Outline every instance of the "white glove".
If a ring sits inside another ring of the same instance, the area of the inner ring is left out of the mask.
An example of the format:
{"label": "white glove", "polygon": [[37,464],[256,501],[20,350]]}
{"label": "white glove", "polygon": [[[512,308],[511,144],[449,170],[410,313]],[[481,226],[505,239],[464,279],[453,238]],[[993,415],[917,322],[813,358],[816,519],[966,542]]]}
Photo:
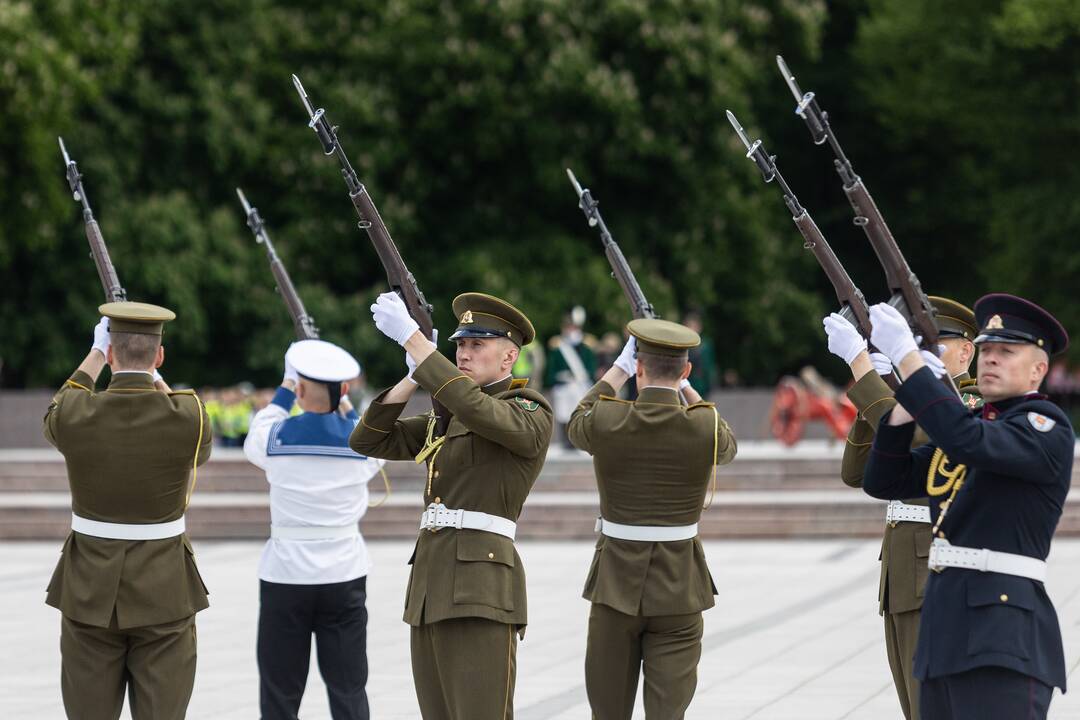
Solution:
{"label": "white glove", "polygon": [[163,380],[163,378],[159,371],[155,368],[152,373],[152,378],[155,383]]}
{"label": "white glove", "polygon": [[878,352],[874,352],[869,354],[872,365],[877,374],[883,377],[893,373],[894,371],[891,361],[883,354]]}
{"label": "white glove", "polygon": [[614,362],[613,366],[618,368],[633,378],[636,374],[637,362],[636,358],[637,350],[635,337],[631,336]]}
{"label": "white glove", "polygon": [[402,346],[419,328],[418,324],[413,320],[401,298],[395,292],[388,292],[379,295],[375,303],[370,306],[376,326],[382,333]]}
{"label": "white glove", "polygon": [[284,362],[284,370],[282,384],[290,380],[297,384],[299,383],[299,375],[295,368],[291,364],[288,360],[286,355]]}
{"label": "white glove", "polygon": [[682,391],[692,387],[692,385],[687,377],[680,381],[679,386],[679,390]]}
{"label": "white glove", "polygon": [[[413,379],[413,375],[417,367],[416,363],[410,354],[406,351],[405,355],[405,359],[408,370],[407,379],[414,384],[419,384]],[[437,350],[438,330],[433,328],[433,341],[429,341],[432,347]]]}
{"label": "white glove", "polygon": [[867,342],[850,322],[838,313],[833,313],[823,319],[824,328],[828,338],[828,350],[849,364],[862,352],[867,350]]}
{"label": "white glove", "polygon": [[91,350],[99,350],[103,355],[107,357],[107,350],[111,343],[111,339],[109,329],[108,318],[102,316],[94,329],[94,336]]}
{"label": "white glove", "polygon": [[872,326],[871,341],[880,351],[888,357],[894,366],[899,366],[902,359],[912,352],[919,349],[906,319],[894,308],[886,303],[878,303],[870,308],[870,321]]}
{"label": "white glove", "polygon": [[931,370],[934,374],[936,378],[942,378],[946,373],[946,369],[942,360],[937,356],[928,350],[921,350],[920,353],[925,363]]}

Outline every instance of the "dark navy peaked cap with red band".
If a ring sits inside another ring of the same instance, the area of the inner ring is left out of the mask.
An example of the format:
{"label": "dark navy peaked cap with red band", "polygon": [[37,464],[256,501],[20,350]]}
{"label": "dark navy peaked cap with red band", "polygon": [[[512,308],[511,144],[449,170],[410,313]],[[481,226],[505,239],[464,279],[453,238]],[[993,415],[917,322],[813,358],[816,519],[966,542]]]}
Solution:
{"label": "dark navy peaked cap with red band", "polygon": [[1052,356],[1067,350],[1069,342],[1068,334],[1059,321],[1045,309],[1023,298],[1003,293],[985,295],[975,303],[974,308],[977,323],[980,330],[974,341],[976,345],[991,342],[1016,343],[1028,343],[1036,345]]}

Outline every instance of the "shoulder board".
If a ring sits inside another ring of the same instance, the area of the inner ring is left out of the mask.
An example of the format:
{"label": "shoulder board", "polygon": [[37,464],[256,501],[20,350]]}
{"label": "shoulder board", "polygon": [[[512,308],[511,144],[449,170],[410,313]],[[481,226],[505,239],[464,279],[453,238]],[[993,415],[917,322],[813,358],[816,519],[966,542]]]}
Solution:
{"label": "shoulder board", "polygon": [[168,393],[169,396],[184,395],[196,396],[196,391],[193,389],[185,389],[181,390],[173,390]]}
{"label": "shoulder board", "polygon": [[1015,413],[1033,414],[1047,416],[1060,423],[1071,425],[1064,411],[1058,406],[1043,397],[1038,397],[1028,401],[1020,403],[1013,408],[1009,409],[1008,414],[1011,415]]}
{"label": "shoulder board", "polygon": [[514,378],[511,382],[509,390],[516,390],[526,388],[528,385],[530,378]]}
{"label": "shoulder board", "polygon": [[715,407],[715,403],[710,402],[706,401],[701,401],[687,406],[687,410],[704,407],[713,408]]}
{"label": "shoulder board", "polygon": [[599,398],[600,401],[607,401],[620,403],[630,405],[634,404],[632,401],[612,396],[604,395],[600,395]]}
{"label": "shoulder board", "polygon": [[70,379],[65,382],[65,387],[80,389],[87,392],[93,394],[93,390]]}
{"label": "shoulder board", "polygon": [[968,379],[960,380],[957,384],[958,388],[967,390],[970,392],[977,384],[977,378],[966,378]]}

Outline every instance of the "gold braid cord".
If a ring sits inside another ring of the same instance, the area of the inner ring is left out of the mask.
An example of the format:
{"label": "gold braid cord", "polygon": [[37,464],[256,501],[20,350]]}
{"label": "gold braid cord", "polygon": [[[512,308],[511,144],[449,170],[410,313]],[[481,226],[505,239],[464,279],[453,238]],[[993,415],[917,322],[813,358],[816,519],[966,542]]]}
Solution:
{"label": "gold braid cord", "polygon": [[[966,475],[966,466],[962,464],[955,464],[950,470],[947,466],[948,458],[939,447],[932,457],[927,476],[927,492],[932,497],[938,497],[949,492],[949,497],[940,504],[939,516],[931,531],[932,536],[938,536],[941,525],[951,505],[964,483]],[[938,474],[947,479],[943,485],[936,485],[935,481]],[[944,537],[943,532],[940,537]]]}
{"label": "gold braid cord", "polygon": [[385,490],[384,496],[378,502],[373,504],[369,503],[369,508],[377,508],[385,504],[391,495],[391,485],[389,477],[385,471],[384,467],[380,466],[379,472],[383,479]]}
{"label": "gold braid cord", "polygon": [[431,495],[435,461],[445,442],[446,436],[441,436],[435,440],[434,434],[437,418],[433,410],[429,412],[425,442],[424,446],[415,458],[416,463],[420,464],[427,460],[428,464],[427,482],[426,495]]}
{"label": "gold braid cord", "polygon": [[196,403],[199,420],[199,425],[197,442],[195,448],[192,470],[192,481],[185,500],[185,511],[190,503],[191,497],[195,489],[197,481],[197,475],[198,457],[204,434],[204,427],[203,416],[204,412],[203,405],[201,401],[196,394],[191,393]]}
{"label": "gold braid cord", "polygon": [[717,464],[718,456],[718,434],[720,418],[717,409],[713,406],[714,418],[714,442],[713,455],[712,476],[711,489],[709,497],[706,503],[704,504],[703,509],[708,509],[712,504],[715,494],[717,486],[717,476],[718,468]]}

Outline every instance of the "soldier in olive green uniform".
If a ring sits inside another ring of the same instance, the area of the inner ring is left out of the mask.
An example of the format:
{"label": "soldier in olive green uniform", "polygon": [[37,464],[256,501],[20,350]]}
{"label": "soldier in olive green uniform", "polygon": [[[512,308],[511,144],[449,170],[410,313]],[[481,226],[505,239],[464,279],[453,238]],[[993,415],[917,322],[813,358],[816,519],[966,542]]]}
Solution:
{"label": "soldier in olive green uniform", "polygon": [[[669,321],[637,319],[627,325],[631,337],[616,362],[582,400],[569,421],[568,435],[575,446],[593,455],[602,515],[596,527],[601,532],[583,594],[592,602],[586,656],[586,687],[595,720],[628,720],[632,716],[639,675],[643,669],[645,717],[666,720],[682,718],[695,692],[703,626],[702,611],[714,605],[715,588],[696,532],[711,474],[715,480],[716,465],[729,463],[736,453],[736,442],[728,426],[711,403],[703,402],[686,380],[691,369],[686,353],[699,344],[699,336],[688,328]],[[634,403],[615,398],[618,389],[631,377],[636,377],[639,394]],[[680,387],[690,405],[680,403]]]}
{"label": "soldier in olive green uniform", "polygon": [[[153,305],[127,302],[103,304],[92,350],[54,398],[44,419],[44,435],[65,456],[72,498],[72,528],[48,588],[47,603],[61,610],[62,693],[68,718],[113,720],[120,716],[126,685],[133,719],[184,719],[193,686],[196,658],[195,613],[207,607],[207,591],[200,578],[185,531],[184,513],[194,486],[194,467],[207,461],[211,448],[210,422],[193,392],[172,392],[156,372],[164,359],[161,337],[163,323],[176,317],[171,311]],[[106,361],[112,367],[112,379],[105,392],[94,392],[94,384]]]}
{"label": "soldier in olive green uniform", "polygon": [[[930,512],[926,498],[906,502],[894,501],[889,504],[881,554],[881,572],[879,586],[879,612],[884,616],[887,654],[904,716],[910,720],[919,718],[918,681],[913,678],[913,658],[917,644],[920,612],[928,572],[927,563],[931,541]],[[882,375],[893,371],[888,359],[878,353],[868,354],[866,342],[846,320],[835,314],[825,320],[830,349],[850,364],[855,381],[847,394],[860,413],[850,431],[842,463],[842,480],[851,487],[861,487],[864,471],[879,421],[894,407],[893,391],[883,382]],[[931,296],[944,350],[940,360],[954,379],[965,403],[972,408],[981,407],[981,397],[968,372],[975,350],[972,342],[977,332],[973,311],[950,299]],[[912,448],[929,442],[925,433],[917,429]]]}
{"label": "soldier in olive green uniform", "polygon": [[[350,438],[351,449],[370,457],[427,462],[426,509],[421,518],[405,603],[404,620],[411,625],[411,653],[414,679],[421,712],[427,720],[499,720],[512,718],[517,639],[527,623],[525,572],[514,545],[516,521],[544,462],[553,427],[551,409],[544,397],[510,376],[520,348],[536,335],[528,318],[511,305],[489,295],[469,293],[458,296],[452,306],[460,324],[451,339],[457,342],[457,366],[445,359],[420,332],[397,294],[385,293],[371,308],[378,328],[405,348],[409,376],[373,400]],[[427,390],[454,415],[444,436],[435,438],[433,417],[399,417],[418,384]]]}

